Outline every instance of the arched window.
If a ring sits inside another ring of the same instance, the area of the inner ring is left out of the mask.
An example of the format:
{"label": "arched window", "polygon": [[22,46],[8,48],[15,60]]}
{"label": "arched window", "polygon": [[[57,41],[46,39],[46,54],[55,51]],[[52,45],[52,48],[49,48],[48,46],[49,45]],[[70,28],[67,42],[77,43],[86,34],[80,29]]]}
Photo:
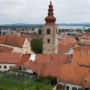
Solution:
{"label": "arched window", "polygon": [[47,42],[50,43],[50,39],[47,39]]}
{"label": "arched window", "polygon": [[47,34],[50,34],[50,29],[47,29]]}

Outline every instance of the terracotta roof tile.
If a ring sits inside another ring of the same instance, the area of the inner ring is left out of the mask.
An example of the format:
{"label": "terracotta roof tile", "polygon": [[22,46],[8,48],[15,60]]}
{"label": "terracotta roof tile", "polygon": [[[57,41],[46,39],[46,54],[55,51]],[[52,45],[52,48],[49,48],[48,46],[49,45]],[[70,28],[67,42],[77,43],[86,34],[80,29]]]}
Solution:
{"label": "terracotta roof tile", "polygon": [[72,44],[76,42],[76,40],[73,36],[63,35],[63,38],[65,39],[60,39],[59,42],[65,44]]}
{"label": "terracotta roof tile", "polygon": [[1,35],[0,38],[0,43],[3,44],[4,44],[17,47],[22,47],[23,43],[24,43],[25,39],[24,37],[19,37],[14,35],[14,36],[9,35],[11,36],[7,35]]}
{"label": "terracotta roof tile", "polygon": [[30,55],[26,54],[22,54],[22,55],[17,65],[18,66],[20,66],[26,62],[29,61]]}
{"label": "terracotta roof tile", "polygon": [[46,54],[36,54],[36,59],[33,61],[29,60],[31,61],[28,60],[28,61],[24,63],[26,67],[32,69],[34,72],[38,73],[39,72],[43,75],[49,75],[57,77],[58,73],[59,70],[62,64],[67,63],[68,63],[69,58],[67,58],[67,55],[63,54],[50,54],[52,55]]}
{"label": "terracotta roof tile", "polygon": [[59,43],[58,46],[58,53],[64,53],[69,51],[72,47],[72,45],[70,44],[63,44]]}
{"label": "terracotta roof tile", "polygon": [[7,38],[7,35],[1,35],[0,38],[0,44],[4,44]]}
{"label": "terracotta roof tile", "polygon": [[84,46],[86,47],[82,48],[83,51],[88,51],[86,52],[90,51],[90,46]]}
{"label": "terracotta roof tile", "polygon": [[76,51],[80,51],[82,48],[80,45],[76,44],[73,46],[73,49]]}
{"label": "terracotta roof tile", "polygon": [[49,61],[53,61],[53,63],[54,63],[58,64],[56,63],[62,64],[66,61],[67,57],[67,55],[63,54],[59,53],[61,54],[36,54],[36,60],[35,61],[40,63],[44,63]]}
{"label": "terracotta roof tile", "polygon": [[72,65],[75,65],[75,61],[78,65],[88,67],[90,66],[90,53],[89,52],[81,51],[74,51],[73,57],[72,60]]}
{"label": "terracotta roof tile", "polygon": [[71,65],[66,64],[68,65],[63,65],[60,70],[59,75],[58,81],[63,82],[74,84],[79,85],[83,85],[84,76],[85,77],[88,75],[89,71],[89,69],[88,68],[84,68],[77,66],[79,67]]}
{"label": "terracotta roof tile", "polygon": [[29,61],[28,65],[29,63],[29,68],[33,70],[33,72],[37,72],[36,73],[42,72],[41,71],[43,67],[44,63],[39,63],[35,61]]}
{"label": "terracotta roof tile", "polygon": [[8,45],[18,47],[22,47],[25,40],[25,38],[23,37],[12,36],[8,36],[6,41],[5,44]]}
{"label": "terracotta roof tile", "polygon": [[8,47],[2,46],[0,46],[0,53],[11,53],[13,49]]}
{"label": "terracotta roof tile", "polygon": [[13,53],[0,53],[0,63],[12,63],[17,64],[20,58],[21,54]]}
{"label": "terracotta roof tile", "polygon": [[90,88],[90,72],[84,79],[84,80],[83,84],[84,88]]}
{"label": "terracotta roof tile", "polygon": [[55,64],[48,62],[46,63],[45,64],[45,65],[41,73],[44,77],[45,76],[52,75],[50,76],[58,77],[58,74],[60,73],[58,73],[61,67],[61,65],[57,64]]}

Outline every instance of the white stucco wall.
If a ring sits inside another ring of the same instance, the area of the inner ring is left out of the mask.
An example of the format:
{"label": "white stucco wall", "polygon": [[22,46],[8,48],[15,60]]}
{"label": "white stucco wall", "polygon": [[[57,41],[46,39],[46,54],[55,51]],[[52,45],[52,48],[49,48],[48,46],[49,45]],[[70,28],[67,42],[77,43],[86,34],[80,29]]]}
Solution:
{"label": "white stucco wall", "polygon": [[63,90],[66,90],[66,87],[69,86],[69,90],[72,90],[73,87],[77,88],[77,90],[79,89],[83,89],[83,87],[79,85],[72,84],[63,82],[58,82],[58,84],[65,85],[65,89]]}
{"label": "white stucco wall", "polygon": [[22,50],[23,54],[27,54],[25,53],[29,54],[32,54],[30,43],[28,42],[27,38],[26,38],[24,43],[22,47]]}
{"label": "white stucco wall", "polygon": [[[0,63],[0,71],[4,72],[2,71],[7,71],[11,68],[9,67],[12,67],[16,64],[10,64]],[[7,68],[4,68],[5,65]]]}

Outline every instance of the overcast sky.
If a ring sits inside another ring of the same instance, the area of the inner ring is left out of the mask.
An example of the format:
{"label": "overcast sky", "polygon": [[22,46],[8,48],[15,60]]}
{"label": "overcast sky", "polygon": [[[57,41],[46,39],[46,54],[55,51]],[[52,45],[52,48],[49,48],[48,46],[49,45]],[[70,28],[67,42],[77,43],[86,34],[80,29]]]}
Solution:
{"label": "overcast sky", "polygon": [[[47,15],[48,11],[47,11],[49,3],[50,3],[50,0],[0,0],[0,24],[7,24],[20,23],[37,24],[43,24],[45,23],[44,19]],[[52,0],[52,3],[54,7],[54,15],[57,19],[56,23],[77,23],[90,22],[90,0]]]}

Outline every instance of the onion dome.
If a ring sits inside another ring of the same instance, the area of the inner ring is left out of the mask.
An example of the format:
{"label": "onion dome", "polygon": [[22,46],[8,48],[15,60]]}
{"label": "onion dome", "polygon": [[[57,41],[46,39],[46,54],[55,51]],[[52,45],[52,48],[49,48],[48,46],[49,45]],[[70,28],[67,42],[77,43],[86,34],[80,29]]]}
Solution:
{"label": "onion dome", "polygon": [[55,24],[56,18],[52,15],[54,14],[53,11],[54,10],[53,7],[51,0],[50,3],[48,11],[48,15],[45,19],[46,23],[45,25],[57,25]]}

